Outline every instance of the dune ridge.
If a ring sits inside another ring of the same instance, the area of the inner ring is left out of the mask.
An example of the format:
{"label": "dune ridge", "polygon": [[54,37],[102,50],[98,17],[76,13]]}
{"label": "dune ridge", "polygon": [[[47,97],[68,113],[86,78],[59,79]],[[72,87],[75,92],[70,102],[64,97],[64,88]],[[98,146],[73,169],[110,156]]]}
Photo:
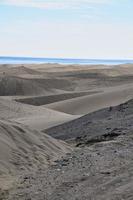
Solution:
{"label": "dune ridge", "polygon": [[84,66],[76,65],[41,64],[35,65],[0,65],[0,199],[5,200],[20,200],[31,199],[36,200],[45,199],[50,200],[57,199],[94,199],[114,199],[120,197],[119,199],[128,199],[129,195],[132,199],[132,162],[133,158],[132,154],[133,112],[133,65],[107,66],[102,65],[94,66],[82,65]]}

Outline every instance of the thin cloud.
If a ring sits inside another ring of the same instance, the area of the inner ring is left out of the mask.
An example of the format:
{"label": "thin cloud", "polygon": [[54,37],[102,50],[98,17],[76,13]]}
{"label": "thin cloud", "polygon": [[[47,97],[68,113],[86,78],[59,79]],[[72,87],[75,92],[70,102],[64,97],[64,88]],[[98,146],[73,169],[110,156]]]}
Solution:
{"label": "thin cloud", "polygon": [[89,7],[90,7],[94,5],[106,4],[112,2],[109,0],[70,0],[53,0],[55,1],[49,0],[31,0],[2,0],[0,3],[0,4],[7,5],[17,6],[30,7],[38,8],[43,9],[70,9],[81,8],[79,7],[85,5]]}

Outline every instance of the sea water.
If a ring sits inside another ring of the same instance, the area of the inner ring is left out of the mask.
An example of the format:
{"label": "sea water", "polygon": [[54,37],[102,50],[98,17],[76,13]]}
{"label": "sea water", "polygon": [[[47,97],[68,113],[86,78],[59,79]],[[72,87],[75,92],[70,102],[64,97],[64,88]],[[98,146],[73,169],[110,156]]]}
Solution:
{"label": "sea water", "polygon": [[48,63],[52,64],[56,63],[61,64],[78,64],[85,65],[83,64],[96,65],[102,64],[107,65],[111,65],[128,64],[133,64],[133,60],[111,59],[80,59],[64,58],[42,58],[26,57],[1,57],[0,55],[0,64],[35,64]]}

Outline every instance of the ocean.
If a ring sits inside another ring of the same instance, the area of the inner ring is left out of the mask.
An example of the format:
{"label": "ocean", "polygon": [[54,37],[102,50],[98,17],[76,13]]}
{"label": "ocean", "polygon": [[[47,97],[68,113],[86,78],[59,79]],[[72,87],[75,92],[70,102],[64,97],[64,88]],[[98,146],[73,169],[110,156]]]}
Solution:
{"label": "ocean", "polygon": [[25,57],[1,57],[0,55],[0,64],[35,64],[48,63],[55,64],[53,63],[64,64],[79,64],[84,65],[82,64],[98,65],[98,64],[111,65],[128,64],[133,64],[133,60],[126,60],[108,59],[78,59],[56,58],[41,58]]}

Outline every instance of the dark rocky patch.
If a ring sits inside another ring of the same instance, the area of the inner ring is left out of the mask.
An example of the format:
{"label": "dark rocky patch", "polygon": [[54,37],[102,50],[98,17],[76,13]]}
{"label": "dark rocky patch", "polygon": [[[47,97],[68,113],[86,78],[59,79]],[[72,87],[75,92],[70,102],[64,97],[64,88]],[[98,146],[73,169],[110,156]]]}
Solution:
{"label": "dark rocky patch", "polygon": [[[114,134],[111,132],[117,129],[117,133],[124,134],[128,132],[133,130],[133,100],[131,100],[127,102],[118,106],[103,109],[86,115],[80,118],[64,124],[45,130],[46,133],[58,139],[66,140],[67,141],[71,141],[75,142],[75,138],[77,141],[78,137],[80,141],[84,140],[89,141],[93,139],[94,138],[98,138],[95,140],[102,140],[103,134],[104,136],[104,141],[107,134],[108,138],[109,138],[109,133]],[[111,134],[110,137],[111,139]]]}

